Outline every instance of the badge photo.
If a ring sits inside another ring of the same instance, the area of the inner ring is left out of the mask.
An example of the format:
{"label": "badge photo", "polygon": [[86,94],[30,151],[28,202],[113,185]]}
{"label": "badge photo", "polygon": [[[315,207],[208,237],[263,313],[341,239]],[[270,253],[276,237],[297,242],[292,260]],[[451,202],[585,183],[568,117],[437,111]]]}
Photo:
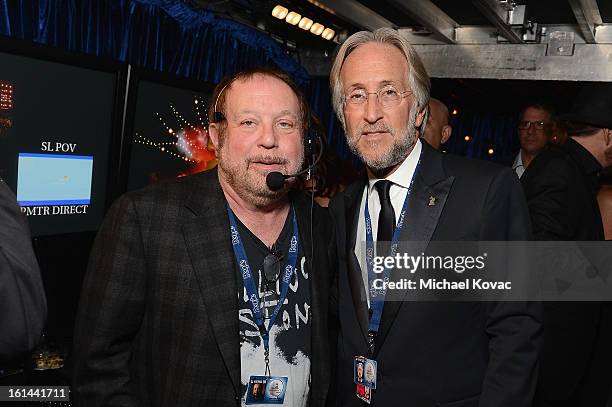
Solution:
{"label": "badge photo", "polygon": [[245,402],[247,405],[252,404],[259,404],[263,401],[265,393],[265,389],[267,381],[267,378],[263,376],[252,376],[249,381]]}
{"label": "badge photo", "polygon": [[376,389],[377,385],[377,361],[361,356],[355,356],[354,361],[354,384],[364,384],[372,389]]}
{"label": "badge photo", "polygon": [[354,361],[354,383],[357,384],[363,384],[364,382],[364,373],[366,358],[362,356],[355,356]]}
{"label": "badge photo", "polygon": [[246,397],[245,404],[250,405],[256,404],[263,405],[267,404],[272,405],[276,405],[283,404],[286,392],[288,379],[287,377],[265,376],[250,376]]}
{"label": "badge photo", "polygon": [[377,375],[377,362],[374,360],[366,359],[364,365],[364,379],[363,383],[372,389],[376,389]]}

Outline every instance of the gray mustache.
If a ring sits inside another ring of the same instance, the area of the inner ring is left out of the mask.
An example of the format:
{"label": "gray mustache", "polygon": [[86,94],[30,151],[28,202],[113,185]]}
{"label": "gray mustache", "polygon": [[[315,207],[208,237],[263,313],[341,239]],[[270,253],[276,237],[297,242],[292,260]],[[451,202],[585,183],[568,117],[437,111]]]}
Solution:
{"label": "gray mustache", "polygon": [[273,156],[254,156],[248,159],[249,164],[250,163],[257,162],[268,164],[274,164],[283,165],[288,163],[287,159],[283,157]]}
{"label": "gray mustache", "polygon": [[359,129],[359,134],[362,134],[370,132],[385,132],[393,134],[394,130],[390,127],[384,124],[380,124],[382,125],[377,125],[371,126],[367,125],[363,126]]}

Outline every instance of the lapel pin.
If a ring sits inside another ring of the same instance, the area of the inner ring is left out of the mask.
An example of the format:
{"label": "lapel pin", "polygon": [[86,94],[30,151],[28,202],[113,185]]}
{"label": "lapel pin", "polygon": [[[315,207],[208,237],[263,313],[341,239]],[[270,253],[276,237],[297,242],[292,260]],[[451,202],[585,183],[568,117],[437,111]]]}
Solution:
{"label": "lapel pin", "polygon": [[432,196],[430,196],[429,199],[428,206],[435,206],[436,202],[436,197]]}

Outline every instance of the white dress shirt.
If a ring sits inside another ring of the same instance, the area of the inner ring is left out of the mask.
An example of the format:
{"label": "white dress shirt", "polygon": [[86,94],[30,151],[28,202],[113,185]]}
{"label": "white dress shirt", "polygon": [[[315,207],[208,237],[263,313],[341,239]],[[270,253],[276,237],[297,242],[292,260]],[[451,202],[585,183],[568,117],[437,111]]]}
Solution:
{"label": "white dress shirt", "polygon": [[521,152],[520,149],[516,157],[512,166],[513,169],[516,173],[519,179],[521,178],[525,170],[524,163],[523,165]]}
{"label": "white dress shirt", "polygon": [[[370,178],[367,186],[364,190],[360,204],[356,238],[354,251],[360,266],[367,298],[369,303],[368,276],[366,264],[366,243],[365,220],[364,214],[365,206],[365,199],[367,198],[372,227],[372,234],[375,242],[376,240],[379,214],[381,208],[377,190],[373,186],[380,178]],[[414,148],[397,169],[389,176],[385,179],[392,182],[389,194],[394,211],[397,224],[410,185],[420,157],[422,148],[421,142],[417,139]]]}

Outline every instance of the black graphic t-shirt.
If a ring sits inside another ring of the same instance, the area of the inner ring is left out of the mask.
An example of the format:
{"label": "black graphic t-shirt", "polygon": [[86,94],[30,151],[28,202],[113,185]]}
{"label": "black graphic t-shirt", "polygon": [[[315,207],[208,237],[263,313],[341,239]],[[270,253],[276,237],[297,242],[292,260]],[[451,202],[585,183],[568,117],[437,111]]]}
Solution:
{"label": "black graphic t-shirt", "polygon": [[[270,331],[270,368],[272,376],[288,376],[287,390],[284,405],[288,406],[303,407],[307,405],[310,388],[311,335],[310,296],[309,277],[302,242],[300,241],[295,271],[290,283],[287,296]],[[237,219],[238,230],[240,234],[259,295],[262,314],[271,316],[280,296],[280,277],[273,283],[266,283],[263,266],[265,256],[274,251],[281,258],[280,267],[281,273],[284,268],[293,231],[292,216],[290,211],[282,231],[277,241],[271,250]],[[249,377],[253,375],[264,375],[265,369],[263,341],[253,316],[239,268],[235,266],[239,284],[239,316],[242,395],[242,403],[244,406]],[[270,319],[266,319],[266,328]]]}

